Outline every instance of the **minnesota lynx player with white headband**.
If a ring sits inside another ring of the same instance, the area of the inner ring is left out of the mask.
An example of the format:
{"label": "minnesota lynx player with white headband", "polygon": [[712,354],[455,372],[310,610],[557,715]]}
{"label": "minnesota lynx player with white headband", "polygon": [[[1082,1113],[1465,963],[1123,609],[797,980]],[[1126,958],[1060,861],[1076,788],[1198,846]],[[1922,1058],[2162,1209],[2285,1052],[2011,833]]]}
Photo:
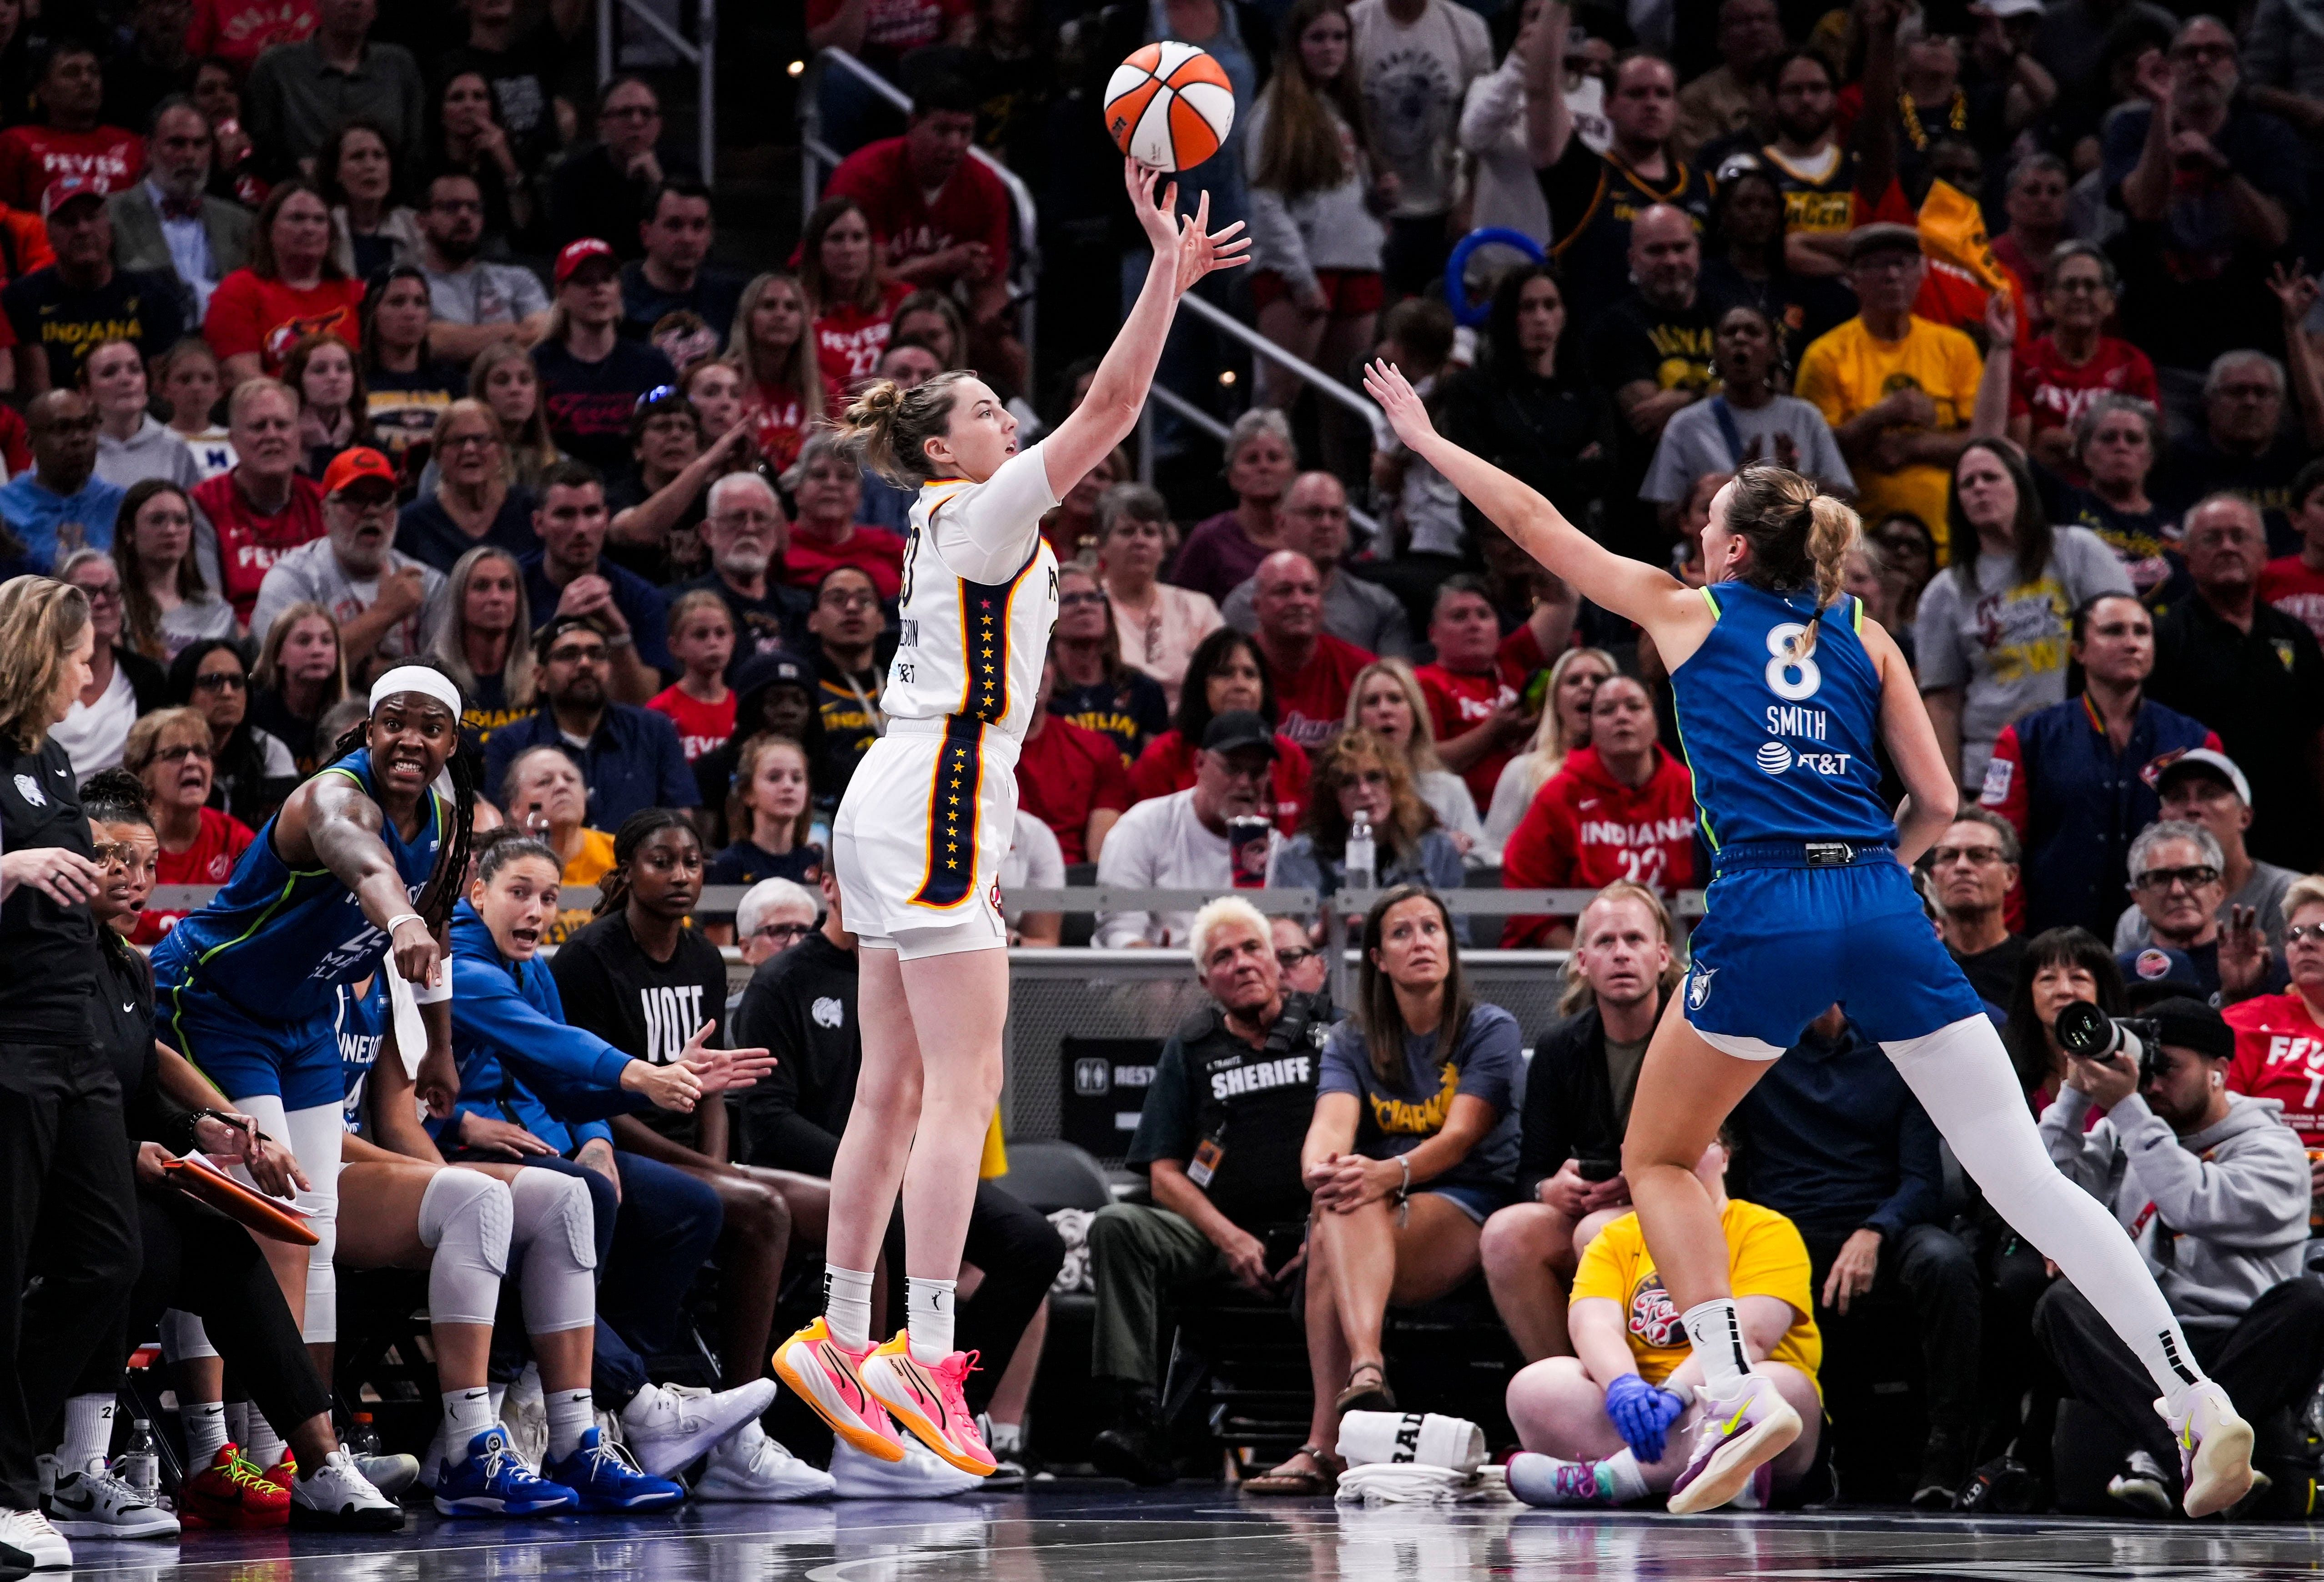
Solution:
{"label": "minnesota lynx player with white headband", "polygon": [[[438,670],[405,664],[383,674],[370,693],[368,717],[335,745],[332,761],[295,790],[254,840],[209,905],[179,922],[153,950],[157,1036],[197,1065],[244,1113],[289,1143],[311,1186],[299,1199],[320,1241],[307,1254],[266,1244],[308,1342],[336,1339],[334,1253],[343,1088],[336,1028],[337,988],[380,971],[383,958],[413,988],[426,1044],[418,1069],[418,1090],[439,1114],[447,1112],[459,1083],[450,1045],[450,978],[446,930],[466,870],[474,793],[455,758],[463,705],[459,689]],[[431,787],[450,763],[456,796],[451,808]]]}
{"label": "minnesota lynx player with white headband", "polygon": [[[881,701],[889,726],[855,770],[832,829],[843,916],[862,947],[862,1074],[832,1178],[825,1315],[781,1345],[774,1369],[856,1448],[891,1463],[904,1455],[890,1413],[951,1465],[981,1476],[995,1469],[962,1393],[970,1359],[953,1349],[954,1297],[983,1138],[1000,1096],[1009,976],[997,877],[1016,812],[1015,766],[1057,608],[1056,560],[1038,531],[1039,518],[1130,433],[1145,402],[1179,297],[1207,273],[1245,263],[1240,222],[1209,234],[1207,195],[1190,222],[1175,216],[1176,184],[1155,204],[1157,173],[1126,161],[1124,180],[1155,254],[1145,285],[1079,408],[1043,441],[1019,455],[1014,421],[992,390],[970,372],[942,374],[908,393],[881,382],[853,403],[842,426],[843,445],[895,483],[919,489],[910,517],[900,601],[901,632]],[[871,1336],[872,1271],[901,1183],[906,1235],[908,1328],[875,1349]]]}

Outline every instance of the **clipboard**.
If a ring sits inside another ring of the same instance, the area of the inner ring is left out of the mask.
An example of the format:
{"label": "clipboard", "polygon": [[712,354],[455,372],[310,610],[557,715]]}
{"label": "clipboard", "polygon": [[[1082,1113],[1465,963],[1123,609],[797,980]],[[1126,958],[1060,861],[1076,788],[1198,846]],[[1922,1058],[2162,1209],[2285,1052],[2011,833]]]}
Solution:
{"label": "clipboard", "polygon": [[226,1173],[198,1152],[168,1161],[162,1167],[168,1182],[263,1236],[287,1244],[310,1247],[318,1244],[319,1236],[303,1223],[308,1212],[291,1204],[263,1195]]}

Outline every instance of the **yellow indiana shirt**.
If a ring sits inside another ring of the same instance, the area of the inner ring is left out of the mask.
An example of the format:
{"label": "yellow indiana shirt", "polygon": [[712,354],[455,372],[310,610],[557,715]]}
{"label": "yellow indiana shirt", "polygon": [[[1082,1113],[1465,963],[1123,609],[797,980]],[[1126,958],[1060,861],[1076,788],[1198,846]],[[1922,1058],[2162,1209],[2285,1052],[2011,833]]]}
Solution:
{"label": "yellow indiana shirt", "polygon": [[[1934,431],[1952,433],[1969,425],[1984,364],[1974,342],[1963,332],[1913,316],[1904,339],[1889,343],[1872,337],[1861,318],[1852,319],[1812,343],[1802,356],[1794,393],[1815,405],[1834,430],[1898,390],[1917,389],[1928,394],[1935,409]],[[1868,529],[1891,511],[1908,511],[1920,517],[1934,536],[1941,557],[1948,538],[1947,504],[1950,473],[1946,467],[1914,463],[1886,472],[1850,461],[1859,492],[1858,509]]]}
{"label": "yellow indiana shirt", "polygon": [[[1625,1335],[1639,1373],[1649,1383],[1661,1384],[1692,1353],[1680,1312],[1654,1268],[1637,1215],[1631,1213],[1611,1223],[1586,1247],[1572,1285],[1571,1301],[1608,1299],[1623,1308]],[[1720,1220],[1729,1247],[1731,1288],[1735,1296],[1773,1296],[1793,1308],[1794,1320],[1769,1356],[1797,1368],[1814,1380],[1821,1364],[1821,1341],[1814,1322],[1810,1259],[1797,1229],[1785,1217],[1758,1205],[1730,1198]]]}
{"label": "yellow indiana shirt", "polygon": [[614,839],[611,834],[595,829],[584,829],[582,845],[575,856],[566,864],[559,881],[559,910],[541,944],[560,945],[593,921],[594,911],[601,894],[599,882],[614,865]]}

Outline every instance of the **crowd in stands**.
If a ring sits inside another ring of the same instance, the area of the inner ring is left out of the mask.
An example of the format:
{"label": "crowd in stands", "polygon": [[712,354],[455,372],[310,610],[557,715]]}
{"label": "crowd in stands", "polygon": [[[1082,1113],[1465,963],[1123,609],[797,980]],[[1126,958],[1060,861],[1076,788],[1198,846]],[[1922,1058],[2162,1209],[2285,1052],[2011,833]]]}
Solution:
{"label": "crowd in stands", "polygon": [[[104,922],[150,947],[184,915],[143,903],[151,885],[218,885],[398,662],[452,678],[483,819],[505,826],[458,925],[480,977],[474,1073],[528,1093],[425,1139],[373,1122],[381,1159],[554,1158],[593,1196],[604,1283],[592,1360],[536,1324],[537,1378],[588,1378],[640,1446],[692,1444],[711,1409],[644,1378],[694,1271],[715,1269],[725,1403],[756,1388],[787,1258],[814,1244],[855,1078],[854,958],[826,855],[830,821],[883,716],[913,499],[834,444],[825,426],[868,383],[979,368],[1033,439],[1075,403],[1143,269],[1097,107],[1111,64],[1157,37],[1202,45],[1234,82],[1240,113],[1221,154],[1180,178],[1180,203],[1250,227],[1255,264],[1198,294],[1334,381],[1376,354],[1404,367],[1449,436],[1545,493],[1601,541],[1699,586],[1710,498],[1746,464],[1795,467],[1861,511],[1842,618],[1879,620],[1908,652],[1964,807],[1919,869],[1932,923],[2002,1026],[2053,1158],[2145,1247],[2195,1346],[2262,1430],[2260,1513],[2291,1511],[2317,1472],[2298,1424],[2324,1368],[2324,1293],[2306,1258],[2324,1206],[2324,291],[2312,186],[2324,180],[2324,57],[2282,0],[2218,19],[2130,0],[1705,1],[1180,0],[1089,10],[989,0],[807,0],[806,44],[852,55],[911,101],[903,116],[835,68],[806,79],[839,163],[796,236],[758,258],[720,239],[720,201],[669,141],[654,81],[588,71],[589,1],[131,0],[33,13],[0,9],[0,586],[77,587],[94,638],[88,680],[51,727],[125,877]],[[1300,1304],[1314,1389],[1310,1442],[1251,1492],[1328,1490],[1340,1415],[1395,1404],[1388,1315],[1480,1282],[1524,1362],[1506,1407],[1545,1502],[1618,1504],[1667,1487],[1695,1411],[1686,1358],[1618,1167],[1641,1059],[1685,952],[1675,902],[1711,875],[1666,667],[1642,635],[1536,566],[1431,469],[1315,387],[1183,315],[1160,381],[1226,437],[1164,412],[1050,513],[1059,602],[1003,888],[1360,890],[1354,1004],[1331,1005],[1321,923],[1239,904],[1096,913],[1091,946],[1186,952],[1212,1004],[1166,1042],[1128,1162],[1147,1189],[1090,1226],[1102,1469],[1163,1482],[1175,1456],[1157,1401],[1174,1300],[1225,1282]],[[1881,1343],[1849,1305],[1902,1289],[1926,1377],[1917,1507],[2171,1509],[2178,1467],[2123,1353],[2080,1297],[1950,1177],[1934,1131],[1840,1004],[1805,1028],[1700,1166],[1727,1224],[1748,1338],[1812,1426],[1772,1471],[1776,1503],[1830,1489],[1817,1380],[1826,1353]],[[961,1320],[988,1360],[969,1395],[1014,1463],[1063,1244],[1039,1216],[990,1181],[979,1190]],[[672,1082],[708,1041],[773,1050],[772,1073],[700,1115],[615,1115],[576,1092]],[[1465,951],[1568,952],[1562,1017],[1526,1028],[1462,981]],[[306,1377],[272,1381],[225,1480],[250,1502],[279,1443],[326,1454]],[[725,1420],[696,1490],[824,1492],[779,1447]],[[2077,999],[2161,1030],[2143,1069],[2070,1056],[2054,1029]],[[1558,914],[1468,915],[1443,897],[1489,885],[1594,894]],[[965,1484],[922,1462],[835,1468],[843,1492],[941,1493]],[[1237,874],[1230,825],[1272,824],[1263,870]],[[748,887],[739,911],[681,929],[705,885]],[[2087,1405],[2075,1467],[2052,1454],[2061,1400]],[[1058,913],[1011,911],[1014,943],[1058,946]],[[1448,282],[1453,244],[1487,225],[1532,238],[1480,248]],[[756,972],[730,1013],[716,945]],[[142,1077],[198,1111],[198,1072]],[[1038,273],[1009,183],[1038,197]]]}

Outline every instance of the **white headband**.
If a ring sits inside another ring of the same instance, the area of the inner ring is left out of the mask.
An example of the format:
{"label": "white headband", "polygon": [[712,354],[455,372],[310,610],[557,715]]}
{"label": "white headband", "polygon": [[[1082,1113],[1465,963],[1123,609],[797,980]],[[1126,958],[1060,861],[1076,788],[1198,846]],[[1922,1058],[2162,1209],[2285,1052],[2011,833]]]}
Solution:
{"label": "white headband", "polygon": [[375,714],[388,698],[398,694],[416,692],[443,703],[458,721],[464,712],[464,704],[458,689],[449,679],[438,671],[424,666],[406,664],[396,667],[383,674],[374,684],[368,698],[368,710]]}

